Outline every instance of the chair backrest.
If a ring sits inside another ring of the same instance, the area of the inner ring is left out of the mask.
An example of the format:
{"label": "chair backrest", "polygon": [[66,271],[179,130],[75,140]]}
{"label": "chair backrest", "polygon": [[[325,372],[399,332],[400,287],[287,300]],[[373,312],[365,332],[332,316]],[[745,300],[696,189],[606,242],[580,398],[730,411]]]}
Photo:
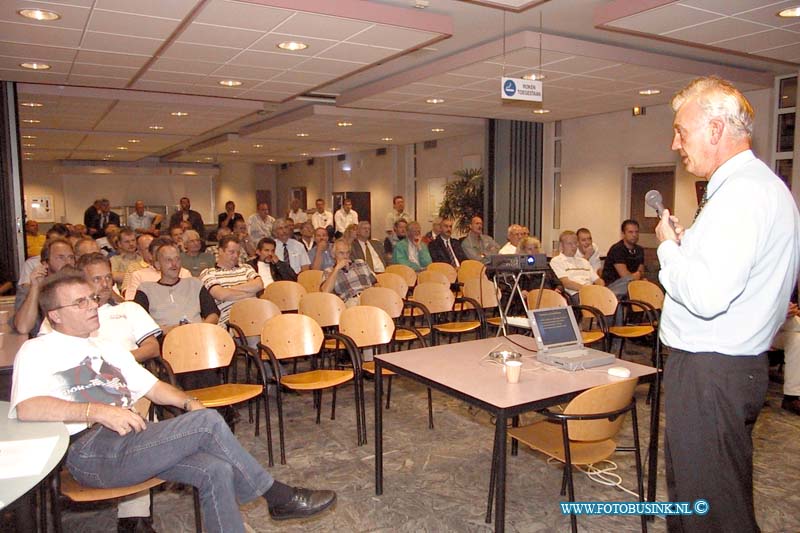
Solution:
{"label": "chair backrest", "polygon": [[[573,399],[564,410],[564,414],[577,414],[586,415],[613,412],[623,408],[629,404],[633,398],[634,390],[638,382],[638,378],[631,378],[592,388],[582,393]],[[579,441],[599,441],[613,438],[620,429],[624,421],[625,416],[620,416],[612,421],[607,419],[572,421],[568,422],[570,440]]]}
{"label": "chair backrest", "polygon": [[413,293],[413,299],[427,307],[431,313],[436,313],[452,311],[455,300],[455,296],[449,288],[440,284],[439,283],[422,283],[416,286]]}
{"label": "chair backrest", "polygon": [[[551,289],[533,289],[528,292],[527,297],[527,305],[529,309],[547,308],[556,307],[565,307],[568,305],[566,299],[557,292]],[[541,290],[541,301],[539,306],[536,305]]]}
{"label": "chair backrest", "polygon": [[403,277],[395,273],[389,272],[376,274],[377,282],[377,286],[388,288],[396,292],[401,298],[405,299],[408,293],[409,286],[403,278]]}
{"label": "chair backrest", "polygon": [[446,275],[449,282],[451,284],[456,282],[458,278],[458,274],[456,269],[451,264],[443,262],[434,262],[429,264],[426,270],[428,270],[440,272]]}
{"label": "chair backrest", "polygon": [[298,311],[299,313],[313,318],[320,326],[324,328],[338,325],[340,316],[345,307],[344,301],[335,294],[322,292],[316,292],[303,295],[300,301]]}
{"label": "chair backrest", "polygon": [[283,314],[272,318],[265,323],[261,331],[261,343],[269,348],[278,359],[289,358],[316,354],[320,351],[324,338],[324,334],[318,323],[311,317],[299,314]]}
{"label": "chair backrest", "polygon": [[494,284],[484,275],[468,279],[464,283],[462,290],[464,296],[476,300],[484,308],[493,308],[498,306],[499,297]]}
{"label": "chair backrest", "polygon": [[660,287],[654,283],[647,280],[632,280],[628,286],[628,292],[630,299],[642,301],[651,305],[656,309],[662,309],[664,300],[664,294]]}
{"label": "chair backrest", "polygon": [[297,281],[299,283],[305,288],[308,293],[319,292],[322,281],[323,270],[313,270],[309,269],[309,270],[302,271],[298,274]]}
{"label": "chair backrest", "polygon": [[[615,314],[618,302],[616,297],[612,291],[606,287],[597,285],[584,285],[579,289],[580,304],[593,307],[600,311],[605,316],[611,316]],[[586,310],[582,311],[584,317],[592,318],[592,315]]]}
{"label": "chair backrest", "polygon": [[417,280],[417,273],[410,267],[406,265],[398,264],[393,264],[386,267],[386,272],[393,273],[401,276],[406,283],[408,287],[412,287],[416,284]]}
{"label": "chair backrest", "polygon": [[235,302],[231,308],[229,323],[240,328],[246,337],[259,335],[264,322],[272,317],[280,314],[281,312],[277,305],[270,301],[256,298],[248,298]]}
{"label": "chair backrest", "polygon": [[339,331],[352,339],[359,348],[387,344],[392,340],[395,328],[393,318],[386,312],[378,307],[363,305],[359,305],[347,309],[343,312],[340,318]]}
{"label": "chair backrest", "polygon": [[465,283],[467,279],[478,277],[482,274],[485,269],[485,265],[480,261],[468,259],[462,262],[458,268],[457,279],[460,283]]}
{"label": "chair backrest", "polygon": [[300,299],[308,292],[303,286],[293,281],[284,280],[280,281],[276,281],[268,285],[260,297],[275,303],[282,312],[293,311],[298,311]]}
{"label": "chair backrest", "polygon": [[192,323],[179,326],[170,331],[165,337],[162,348],[162,356],[170,365],[176,374],[200,370],[227,367],[230,363],[235,350],[235,344],[233,338],[219,325],[204,323]]}
{"label": "chair backrest", "polygon": [[404,308],[404,301],[396,292],[391,289],[385,287],[373,286],[363,291],[360,296],[360,303],[364,306],[371,306],[381,308],[393,318],[397,318],[401,316]]}
{"label": "chair backrest", "polygon": [[417,283],[425,283],[429,282],[438,283],[449,287],[451,283],[445,274],[441,272],[434,270],[425,270],[418,273],[417,278]]}

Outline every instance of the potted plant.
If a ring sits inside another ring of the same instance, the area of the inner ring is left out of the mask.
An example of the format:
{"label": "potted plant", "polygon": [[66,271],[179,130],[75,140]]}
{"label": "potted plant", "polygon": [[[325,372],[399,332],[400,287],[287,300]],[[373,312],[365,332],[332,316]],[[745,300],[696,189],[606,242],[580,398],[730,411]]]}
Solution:
{"label": "potted plant", "polygon": [[458,170],[453,173],[455,179],[447,183],[444,188],[444,197],[439,210],[439,217],[453,219],[455,228],[460,235],[468,232],[471,219],[475,216],[482,216],[484,200],[484,189],[483,170],[471,168]]}

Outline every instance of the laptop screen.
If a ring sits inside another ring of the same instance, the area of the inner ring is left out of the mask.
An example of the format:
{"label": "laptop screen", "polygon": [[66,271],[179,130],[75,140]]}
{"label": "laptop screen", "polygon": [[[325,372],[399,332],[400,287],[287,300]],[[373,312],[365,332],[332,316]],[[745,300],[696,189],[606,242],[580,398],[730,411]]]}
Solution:
{"label": "laptop screen", "polygon": [[578,340],[572,322],[570,314],[573,311],[568,307],[558,307],[554,308],[540,309],[531,311],[539,332],[543,346],[548,347],[569,344],[575,344]]}

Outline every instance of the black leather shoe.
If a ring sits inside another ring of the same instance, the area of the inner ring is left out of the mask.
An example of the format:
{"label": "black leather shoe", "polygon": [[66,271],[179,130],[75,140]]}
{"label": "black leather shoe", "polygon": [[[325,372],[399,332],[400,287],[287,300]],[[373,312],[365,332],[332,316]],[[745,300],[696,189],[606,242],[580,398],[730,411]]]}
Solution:
{"label": "black leather shoe", "polygon": [[152,526],[152,517],[127,517],[125,518],[119,518],[117,529],[118,533],[156,533]]}
{"label": "black leather shoe", "polygon": [[800,398],[794,397],[796,398],[788,398],[784,397],[782,404],[782,408],[795,414],[800,416]]}
{"label": "black leather shoe", "polygon": [[336,500],[336,492],[329,490],[313,490],[302,488],[295,488],[293,497],[290,501],[281,505],[269,507],[270,516],[275,520],[283,520],[308,517],[314,515],[323,511],[332,505]]}

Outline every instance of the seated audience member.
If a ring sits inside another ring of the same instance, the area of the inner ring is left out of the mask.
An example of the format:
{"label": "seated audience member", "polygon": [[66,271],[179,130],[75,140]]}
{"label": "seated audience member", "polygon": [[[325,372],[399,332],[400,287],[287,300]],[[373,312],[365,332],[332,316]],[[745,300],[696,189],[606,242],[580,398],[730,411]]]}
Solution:
{"label": "seated audience member", "polygon": [[602,277],[607,287],[613,291],[618,298],[623,298],[627,296],[627,287],[630,281],[644,278],[644,249],[637,244],[639,237],[639,223],[633,220],[626,220],[621,224],[622,238],[609,249],[604,265]]}
{"label": "seated audience member", "polygon": [[297,276],[294,271],[288,263],[280,260],[275,253],[276,244],[274,239],[267,237],[260,239],[256,252],[256,257],[247,263],[259,274],[265,288],[274,281],[297,281]]}
{"label": "seated audience member", "polygon": [[467,259],[459,240],[452,238],[453,219],[445,219],[441,221],[441,232],[429,246],[429,251],[433,262],[442,262],[450,264],[457,269],[463,261]]}
{"label": "seated audience member", "polygon": [[118,254],[117,248],[118,244],[119,235],[121,228],[114,224],[110,224],[105,227],[104,236],[96,238],[98,244],[101,249],[101,253],[103,253],[109,257],[111,257]]}
{"label": "seated audience member", "polygon": [[225,212],[218,214],[218,228],[223,227],[227,227],[233,231],[235,222],[239,220],[244,221],[243,215],[235,211],[235,204],[232,200],[225,203]]}
{"label": "seated audience member", "polygon": [[432,224],[432,229],[423,236],[423,242],[428,245],[435,240],[442,230],[441,228],[442,218],[437,216],[433,219]]}
{"label": "seated audience member", "polygon": [[85,225],[81,224],[74,224],[70,230],[70,235],[77,237],[81,237],[88,236],[87,229]]}
{"label": "seated audience member", "polygon": [[[109,199],[102,198],[99,202],[99,209],[96,216],[90,218],[90,222],[83,221],[88,229],[90,235],[96,238],[100,238],[106,236],[106,232],[109,225],[116,226],[118,229],[121,225],[119,215],[111,210]],[[95,206],[98,205],[96,201]]]}
{"label": "seated audience member", "polygon": [[[210,532],[245,531],[238,505],[264,496],[273,519],[307,517],[325,510],[336,500],[335,492],[292,488],[273,479],[239,443],[221,416],[184,392],[158,379],[137,363],[130,353],[116,344],[89,338],[100,326],[92,287],[79,275],[57,275],[41,288],[41,307],[55,331],[24,343],[15,360],[9,417],[27,421],[63,421],[74,440],[67,452],[65,464],[79,483],[91,487],[118,487],[139,483],[153,477],[194,486],[199,489],[204,527]],[[156,405],[166,405],[185,410],[185,414],[153,423],[145,420],[133,410],[134,403],[144,395]]]}
{"label": "seated audience member", "polygon": [[216,266],[202,271],[200,278],[203,284],[214,298],[220,311],[219,325],[227,325],[231,307],[238,300],[257,296],[263,291],[264,285],[257,272],[248,264],[240,264],[240,251],[241,247],[236,237],[232,235],[226,235],[219,242],[219,252]]}
{"label": "seated audience member", "polygon": [[592,234],[587,228],[581,228],[577,230],[578,244],[578,250],[576,253],[576,257],[580,257],[588,260],[595,272],[599,275],[601,275],[602,263],[597,245],[593,243]]}
{"label": "seated audience member", "polygon": [[384,253],[386,260],[386,264],[392,264],[394,248],[398,242],[406,238],[408,222],[404,219],[400,219],[396,221],[393,234],[384,239]]}
{"label": "seated audience member", "polygon": [[576,233],[568,230],[561,233],[559,240],[561,253],[550,261],[550,266],[564,287],[565,292],[570,296],[571,301],[575,304],[579,303],[578,292],[582,286],[591,284],[604,285],[603,280],[597,274],[587,260],[576,256],[578,245],[578,239]]}
{"label": "seated audience member", "polygon": [[36,256],[40,255],[41,251],[46,240],[46,234],[39,234],[39,225],[37,221],[32,219],[28,219],[25,224],[26,253],[28,257]]}
{"label": "seated audience member", "polygon": [[385,232],[387,237],[392,235],[395,223],[401,219],[406,220],[407,223],[414,219],[409,213],[405,212],[405,199],[401,194],[393,197],[393,209],[387,214],[385,222]]}
{"label": "seated audience member", "polygon": [[273,226],[274,237],[276,242],[276,254],[279,259],[289,263],[296,274],[309,269],[310,261],[304,246],[298,241],[290,237],[293,227],[292,223],[286,219],[278,219]]}
{"label": "seated audience member", "polygon": [[[153,260],[158,250],[161,246],[169,244],[175,245],[171,238],[167,237],[159,237],[151,241],[148,247],[144,258],[147,263],[147,267],[132,272],[128,283],[124,293],[125,300],[132,301],[141,283],[160,280],[160,274],[153,265]],[[186,278],[192,277],[190,272],[186,268],[180,268],[179,277]]]}
{"label": "seated audience member", "polygon": [[800,313],[797,303],[790,302],[786,319],[773,341],[773,347],[784,350],[784,376],[782,408],[800,416]]}
{"label": "seated audience member", "polygon": [[[41,264],[41,254],[28,258],[23,264],[17,284],[20,285],[26,285],[30,284],[30,276],[34,269]],[[70,233],[66,225],[61,223],[56,223],[46,233],[46,241],[56,238],[66,239]]]}
{"label": "seated audience member", "polygon": [[180,225],[169,228],[169,236],[178,247],[179,249],[183,251],[183,233],[192,227],[187,228],[185,224],[181,223]]}
{"label": "seated audience member", "polygon": [[155,237],[159,236],[159,229],[160,225],[163,220],[163,215],[145,210],[145,206],[143,201],[137,200],[134,205],[134,212],[128,215],[127,220],[127,226],[137,234],[148,233]]}
{"label": "seated audience member", "polygon": [[257,243],[263,238],[272,236],[272,230],[275,219],[269,213],[269,205],[265,202],[259,202],[257,205],[257,212],[252,215],[248,218],[247,225],[250,238],[253,242]]}
{"label": "seated audience member", "polygon": [[313,225],[309,220],[301,226],[299,242],[304,246],[307,252],[310,252],[315,243],[314,235],[315,231]]}
{"label": "seated audience member", "polygon": [[334,266],[335,262],[331,251],[332,246],[328,239],[328,232],[326,228],[321,227],[314,230],[314,235],[315,243],[308,253],[309,259],[311,263],[310,269],[315,270],[325,270]]}
{"label": "seated audience member", "polygon": [[114,281],[117,285],[122,285],[129,266],[135,262],[141,262],[142,258],[137,252],[137,237],[135,231],[131,229],[126,228],[121,230],[117,246],[118,254],[110,258],[110,262]]}
{"label": "seated audience member", "polygon": [[135,271],[146,268],[150,265],[151,258],[149,248],[155,237],[149,234],[140,234],[136,239],[137,254],[139,259],[128,264],[127,270],[120,287],[123,295],[129,284],[132,275]]}
{"label": "seated audience member", "polygon": [[290,218],[294,222],[293,233],[294,237],[299,239],[301,231],[302,225],[308,221],[309,219],[305,209],[301,208],[300,201],[298,198],[293,198],[290,203],[290,208],[287,212],[286,218]]}
{"label": "seated audience member", "polygon": [[84,212],[83,224],[87,229],[87,234],[93,238],[97,237],[98,228],[100,224],[99,220],[101,212],[101,206],[102,202],[101,199],[97,199]]}
{"label": "seated audience member", "polygon": [[361,259],[365,261],[374,273],[381,273],[385,271],[385,266],[381,256],[382,244],[378,241],[371,238],[371,224],[367,221],[362,221],[358,223],[356,230],[356,236],[351,245],[351,257],[357,260]]}
{"label": "seated audience member", "polygon": [[100,249],[95,240],[87,236],[80,237],[74,244],[73,248],[77,262],[83,255],[85,255],[92,253],[101,253]]}
{"label": "seated audience member", "polygon": [[311,221],[315,229],[322,227],[327,229],[329,233],[329,236],[333,234],[334,230],[333,226],[334,222],[333,214],[325,209],[325,200],[319,197],[315,202],[315,210],[311,216]]}
{"label": "seated audience member", "polygon": [[335,230],[337,237],[340,237],[350,225],[354,225],[358,224],[358,213],[352,209],[352,200],[346,197],[342,202],[342,206],[334,215]]}
{"label": "seated audience member", "polygon": [[240,261],[245,262],[256,255],[256,246],[259,241],[252,241],[247,229],[247,226],[244,220],[237,220],[234,224],[233,234],[238,238],[241,246],[241,256]]}
{"label": "seated audience member", "polygon": [[187,197],[182,197],[180,200],[180,209],[171,215],[169,225],[170,228],[182,225],[181,222],[188,222],[194,230],[197,231],[201,238],[205,238],[205,227],[202,217],[198,212],[191,209],[190,199]]}
{"label": "seated audience member", "polygon": [[202,322],[214,324],[218,323],[220,312],[213,298],[200,280],[193,277],[179,277],[182,269],[181,256],[175,244],[166,244],[159,247],[154,258],[154,265],[160,273],[159,280],[141,283],[133,300],[148,312],[166,335],[173,328],[186,323],[198,323]]}
{"label": "seated audience member", "polygon": [[471,219],[469,232],[461,241],[461,245],[464,252],[468,259],[482,261],[488,256],[497,254],[501,247],[489,236],[482,233],[483,229],[483,219],[479,216],[475,216]]}
{"label": "seated audience member", "polygon": [[217,229],[215,236],[216,238],[217,244],[211,245],[206,248],[206,252],[212,254],[215,259],[215,263],[219,253],[219,247],[218,242],[224,237],[228,235],[233,235],[232,231],[226,227]]}
{"label": "seated audience member", "polygon": [[347,307],[359,305],[360,301],[360,295],[363,291],[377,283],[377,279],[364,260],[350,261],[351,245],[340,239],[333,244],[333,248],[336,264],[323,272],[322,283],[320,288],[321,292],[334,293],[342,299]]}
{"label": "seated audience member", "polygon": [[40,290],[45,280],[54,275],[66,267],[75,267],[75,257],[72,247],[65,238],[52,238],[46,241],[41,253],[41,262],[30,275],[29,283],[24,285],[18,285],[14,303],[15,313],[13,319],[13,324],[16,331],[21,334],[27,334],[31,336],[38,334],[43,317],[39,310],[39,304]]}
{"label": "seated audience member", "polygon": [[516,224],[509,225],[507,232],[508,242],[500,248],[498,253],[511,255],[515,254],[520,241],[523,237],[523,226]]}
{"label": "seated audience member", "polygon": [[[541,243],[539,239],[535,237],[528,236],[521,239],[516,253],[524,255],[535,255],[544,253],[541,249]],[[545,281],[544,288],[551,289],[561,293],[563,292],[563,288],[558,278],[555,274],[549,264],[545,276]],[[527,291],[535,288],[539,288],[540,278],[535,276],[531,277],[527,277],[528,281],[523,283],[522,279],[527,278],[524,275],[520,282],[520,286],[525,296],[527,296]]]}
{"label": "seated audience member", "polygon": [[423,270],[432,262],[428,247],[421,241],[421,227],[418,222],[412,221],[408,226],[408,230],[406,238],[398,242],[393,251],[393,264],[402,264],[410,267],[417,272]]}
{"label": "seated audience member", "polygon": [[200,273],[207,268],[213,267],[215,263],[215,258],[213,254],[201,251],[203,243],[198,233],[191,229],[183,232],[183,248],[184,252],[181,253],[181,262],[184,268],[190,271],[193,277],[199,277]]}
{"label": "seated audience member", "polygon": [[352,245],[352,244],[355,239],[358,226],[357,224],[350,224],[345,230],[342,234],[340,238]]}

